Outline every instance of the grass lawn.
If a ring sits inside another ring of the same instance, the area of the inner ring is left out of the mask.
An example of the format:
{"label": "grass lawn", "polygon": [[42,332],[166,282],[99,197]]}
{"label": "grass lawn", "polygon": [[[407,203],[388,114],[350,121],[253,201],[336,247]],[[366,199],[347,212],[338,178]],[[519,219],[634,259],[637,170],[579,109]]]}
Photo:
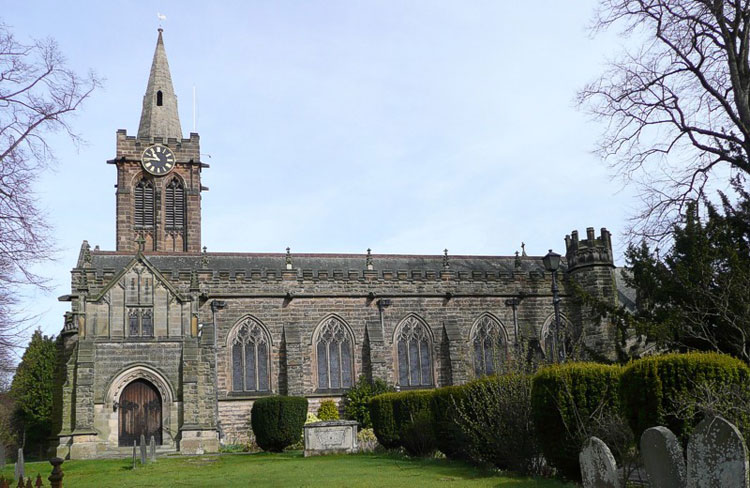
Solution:
{"label": "grass lawn", "polygon": [[[66,461],[63,465],[64,476],[63,485],[67,488],[98,488],[109,487],[124,488],[147,487],[274,487],[404,487],[429,486],[448,487],[453,486],[519,488],[541,487],[546,488],[573,487],[557,481],[503,476],[491,471],[483,471],[467,465],[442,459],[416,460],[389,454],[340,455],[306,458],[299,452],[288,452],[281,454],[256,453],[252,454],[162,457],[154,464],[133,469],[129,460]],[[46,487],[51,468],[49,462],[26,464],[27,475],[42,474]],[[13,467],[9,464],[1,473],[7,477],[13,475]]]}

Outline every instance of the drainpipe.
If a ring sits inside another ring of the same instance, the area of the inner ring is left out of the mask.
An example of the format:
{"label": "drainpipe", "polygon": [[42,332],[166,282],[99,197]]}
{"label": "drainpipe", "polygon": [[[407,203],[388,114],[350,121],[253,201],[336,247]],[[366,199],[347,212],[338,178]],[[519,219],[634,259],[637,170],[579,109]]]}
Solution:
{"label": "drainpipe", "polygon": [[217,340],[218,331],[217,328],[216,315],[217,311],[226,307],[226,302],[221,300],[213,300],[210,307],[212,312],[213,334],[214,371],[213,369],[214,383],[214,395],[215,399],[214,404],[214,412],[215,424],[220,441],[223,436],[219,419],[218,406],[218,363]]}

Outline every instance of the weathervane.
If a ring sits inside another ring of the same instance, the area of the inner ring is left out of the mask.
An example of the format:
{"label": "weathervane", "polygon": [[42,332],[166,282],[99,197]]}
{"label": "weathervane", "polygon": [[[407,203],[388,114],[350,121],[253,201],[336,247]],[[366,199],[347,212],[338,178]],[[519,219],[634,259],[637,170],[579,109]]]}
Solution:
{"label": "weathervane", "polygon": [[162,21],[164,21],[167,19],[166,15],[163,14],[159,12],[157,12],[157,17],[159,21],[159,29],[161,30],[163,26],[162,25]]}

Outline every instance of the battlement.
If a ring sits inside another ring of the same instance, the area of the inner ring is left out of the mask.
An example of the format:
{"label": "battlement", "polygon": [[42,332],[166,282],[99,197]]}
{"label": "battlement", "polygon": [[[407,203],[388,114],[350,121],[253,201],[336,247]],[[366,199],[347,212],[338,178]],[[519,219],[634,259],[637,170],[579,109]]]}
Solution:
{"label": "battlement", "polygon": [[586,239],[579,239],[578,231],[573,231],[565,237],[566,249],[566,257],[569,271],[582,267],[597,265],[606,265],[614,267],[614,264],[610,232],[605,228],[601,228],[599,237],[595,237],[595,231],[593,227],[589,227],[586,231],[587,235]]}
{"label": "battlement", "polygon": [[117,129],[116,154],[118,159],[123,157],[127,159],[139,160],[142,152],[149,146],[155,144],[162,144],[170,148],[174,152],[178,162],[192,162],[196,163],[200,162],[200,136],[196,133],[190,133],[190,137],[178,139],[177,138],[149,137],[146,138],[129,135],[125,129]]}

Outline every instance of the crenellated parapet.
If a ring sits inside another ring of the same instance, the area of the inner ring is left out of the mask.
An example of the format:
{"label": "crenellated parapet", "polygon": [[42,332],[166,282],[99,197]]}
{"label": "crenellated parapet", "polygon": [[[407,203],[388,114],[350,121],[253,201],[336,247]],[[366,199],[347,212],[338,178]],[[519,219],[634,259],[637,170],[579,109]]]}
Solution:
{"label": "crenellated parapet", "polygon": [[595,231],[593,227],[589,227],[586,231],[587,235],[586,239],[579,239],[578,231],[573,231],[565,237],[566,249],[566,256],[569,272],[577,268],[595,265],[602,265],[614,267],[614,262],[611,239],[611,233],[605,228],[601,228],[599,237],[595,237]]}

